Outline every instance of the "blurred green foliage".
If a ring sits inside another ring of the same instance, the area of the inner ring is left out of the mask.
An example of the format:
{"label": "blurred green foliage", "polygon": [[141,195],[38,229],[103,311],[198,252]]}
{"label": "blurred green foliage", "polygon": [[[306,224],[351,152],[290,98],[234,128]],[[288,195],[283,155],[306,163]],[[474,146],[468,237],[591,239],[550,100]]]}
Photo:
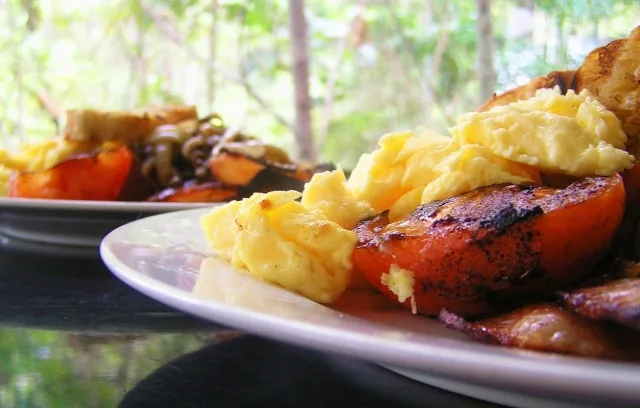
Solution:
{"label": "blurred green foliage", "polygon": [[[174,102],[195,103],[202,114],[216,110],[230,123],[293,152],[294,142],[291,126],[294,110],[286,0],[85,0],[4,0],[0,13],[0,95],[0,135],[5,144],[15,144],[21,137],[28,139],[48,137],[56,133],[55,121],[69,108],[123,109]],[[314,128],[323,158],[351,168],[361,153],[370,149],[382,133],[427,126],[444,133],[459,114],[478,105],[476,5],[474,0],[424,1],[413,0],[335,1],[307,0]],[[631,1],[492,0],[495,51],[494,60],[498,92],[555,69],[575,68],[590,49],[627,34],[638,21],[640,2]],[[265,102],[260,104],[251,92]]]}
{"label": "blurred green foliage", "polygon": [[0,328],[0,406],[22,408],[59,408],[116,407],[127,391],[162,365],[182,355],[202,347],[203,343],[196,335],[158,334],[151,335],[129,334],[84,333],[13,328]]}

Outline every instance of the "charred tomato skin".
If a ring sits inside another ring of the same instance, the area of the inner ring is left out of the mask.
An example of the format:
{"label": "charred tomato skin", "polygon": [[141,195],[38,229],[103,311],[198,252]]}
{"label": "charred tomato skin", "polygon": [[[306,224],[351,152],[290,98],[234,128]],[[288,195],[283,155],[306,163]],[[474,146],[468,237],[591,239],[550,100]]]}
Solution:
{"label": "charred tomato skin", "polygon": [[[419,313],[436,316],[443,308],[466,317],[499,311],[519,303],[545,297],[584,278],[607,251],[621,222],[624,211],[625,192],[621,177],[616,174],[610,177],[591,177],[580,180],[563,189],[510,185],[498,185],[481,188],[453,198],[423,205],[402,220],[390,223],[385,213],[360,223],[355,230],[359,239],[353,253],[354,268],[386,295],[398,299],[382,282],[382,275],[389,272],[392,265],[411,272],[414,278],[413,297]],[[410,309],[412,301],[408,298],[402,305]]]}

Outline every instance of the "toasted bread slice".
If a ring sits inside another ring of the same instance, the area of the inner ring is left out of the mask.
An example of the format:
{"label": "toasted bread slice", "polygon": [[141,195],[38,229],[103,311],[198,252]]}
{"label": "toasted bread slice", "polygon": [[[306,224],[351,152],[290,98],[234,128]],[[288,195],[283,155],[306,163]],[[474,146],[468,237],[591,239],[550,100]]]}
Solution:
{"label": "toasted bread slice", "polygon": [[179,123],[184,120],[197,118],[197,111],[195,106],[183,105],[177,105],[131,111],[104,111],[75,109],[66,111],[67,118],[64,136],[67,140],[78,141],[110,141],[117,140],[125,142],[132,142],[141,140],[151,135],[155,128],[162,125]]}
{"label": "toasted bread slice", "polygon": [[476,110],[480,112],[489,110],[494,107],[504,105],[520,100],[525,100],[533,97],[538,89],[547,88],[553,88],[558,86],[563,94],[572,87],[575,71],[554,71],[547,75],[534,78],[526,84],[505,92],[499,95],[495,95]]}
{"label": "toasted bread slice", "polygon": [[575,83],[576,92],[587,89],[606,107],[614,113],[622,123],[622,127],[629,139],[627,143],[628,151],[638,157],[640,150],[640,25],[633,30],[628,38],[616,40],[589,53],[582,65],[576,72]]}

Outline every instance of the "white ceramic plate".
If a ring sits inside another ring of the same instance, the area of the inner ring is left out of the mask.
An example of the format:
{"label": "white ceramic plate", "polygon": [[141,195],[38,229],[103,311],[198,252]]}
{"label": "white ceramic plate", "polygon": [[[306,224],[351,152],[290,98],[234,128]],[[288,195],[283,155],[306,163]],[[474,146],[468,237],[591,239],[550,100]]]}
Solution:
{"label": "white ceramic plate", "polygon": [[136,219],[152,215],[174,211],[212,206],[211,203],[184,204],[178,203],[86,201],[34,199],[0,198],[0,235],[9,238],[14,242],[22,242],[26,245],[37,246],[36,252],[58,252],[60,248],[73,248],[75,252],[87,253],[95,255],[101,241],[107,233],[118,227]]}
{"label": "white ceramic plate", "polygon": [[346,355],[381,364],[401,374],[432,385],[477,398],[519,407],[549,407],[640,406],[640,365],[601,361],[510,349],[471,342],[463,335],[446,329],[437,321],[413,315],[396,307],[384,297],[366,289],[353,292],[333,308],[323,306],[279,288],[257,280],[210,254],[199,227],[199,216],[207,211],[201,209],[152,216],[121,227],[109,234],[101,244],[101,257],[114,274],[133,287],[149,296],[180,310],[222,324],[260,335],[307,347]]}

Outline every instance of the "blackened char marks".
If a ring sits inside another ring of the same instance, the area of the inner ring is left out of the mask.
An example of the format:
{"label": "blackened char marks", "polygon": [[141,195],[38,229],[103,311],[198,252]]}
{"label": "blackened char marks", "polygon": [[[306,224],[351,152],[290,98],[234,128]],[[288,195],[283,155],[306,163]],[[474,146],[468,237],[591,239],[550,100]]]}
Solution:
{"label": "blackened char marks", "polygon": [[543,213],[542,208],[538,206],[531,208],[518,209],[512,204],[508,204],[507,207],[501,209],[487,219],[480,221],[482,227],[494,229],[499,235],[510,227],[519,222],[524,221],[532,217]]}
{"label": "blackened char marks", "polygon": [[434,201],[420,206],[409,216],[413,218],[420,221],[424,221],[432,217],[437,216],[439,210],[443,207],[457,199],[457,197]]}

